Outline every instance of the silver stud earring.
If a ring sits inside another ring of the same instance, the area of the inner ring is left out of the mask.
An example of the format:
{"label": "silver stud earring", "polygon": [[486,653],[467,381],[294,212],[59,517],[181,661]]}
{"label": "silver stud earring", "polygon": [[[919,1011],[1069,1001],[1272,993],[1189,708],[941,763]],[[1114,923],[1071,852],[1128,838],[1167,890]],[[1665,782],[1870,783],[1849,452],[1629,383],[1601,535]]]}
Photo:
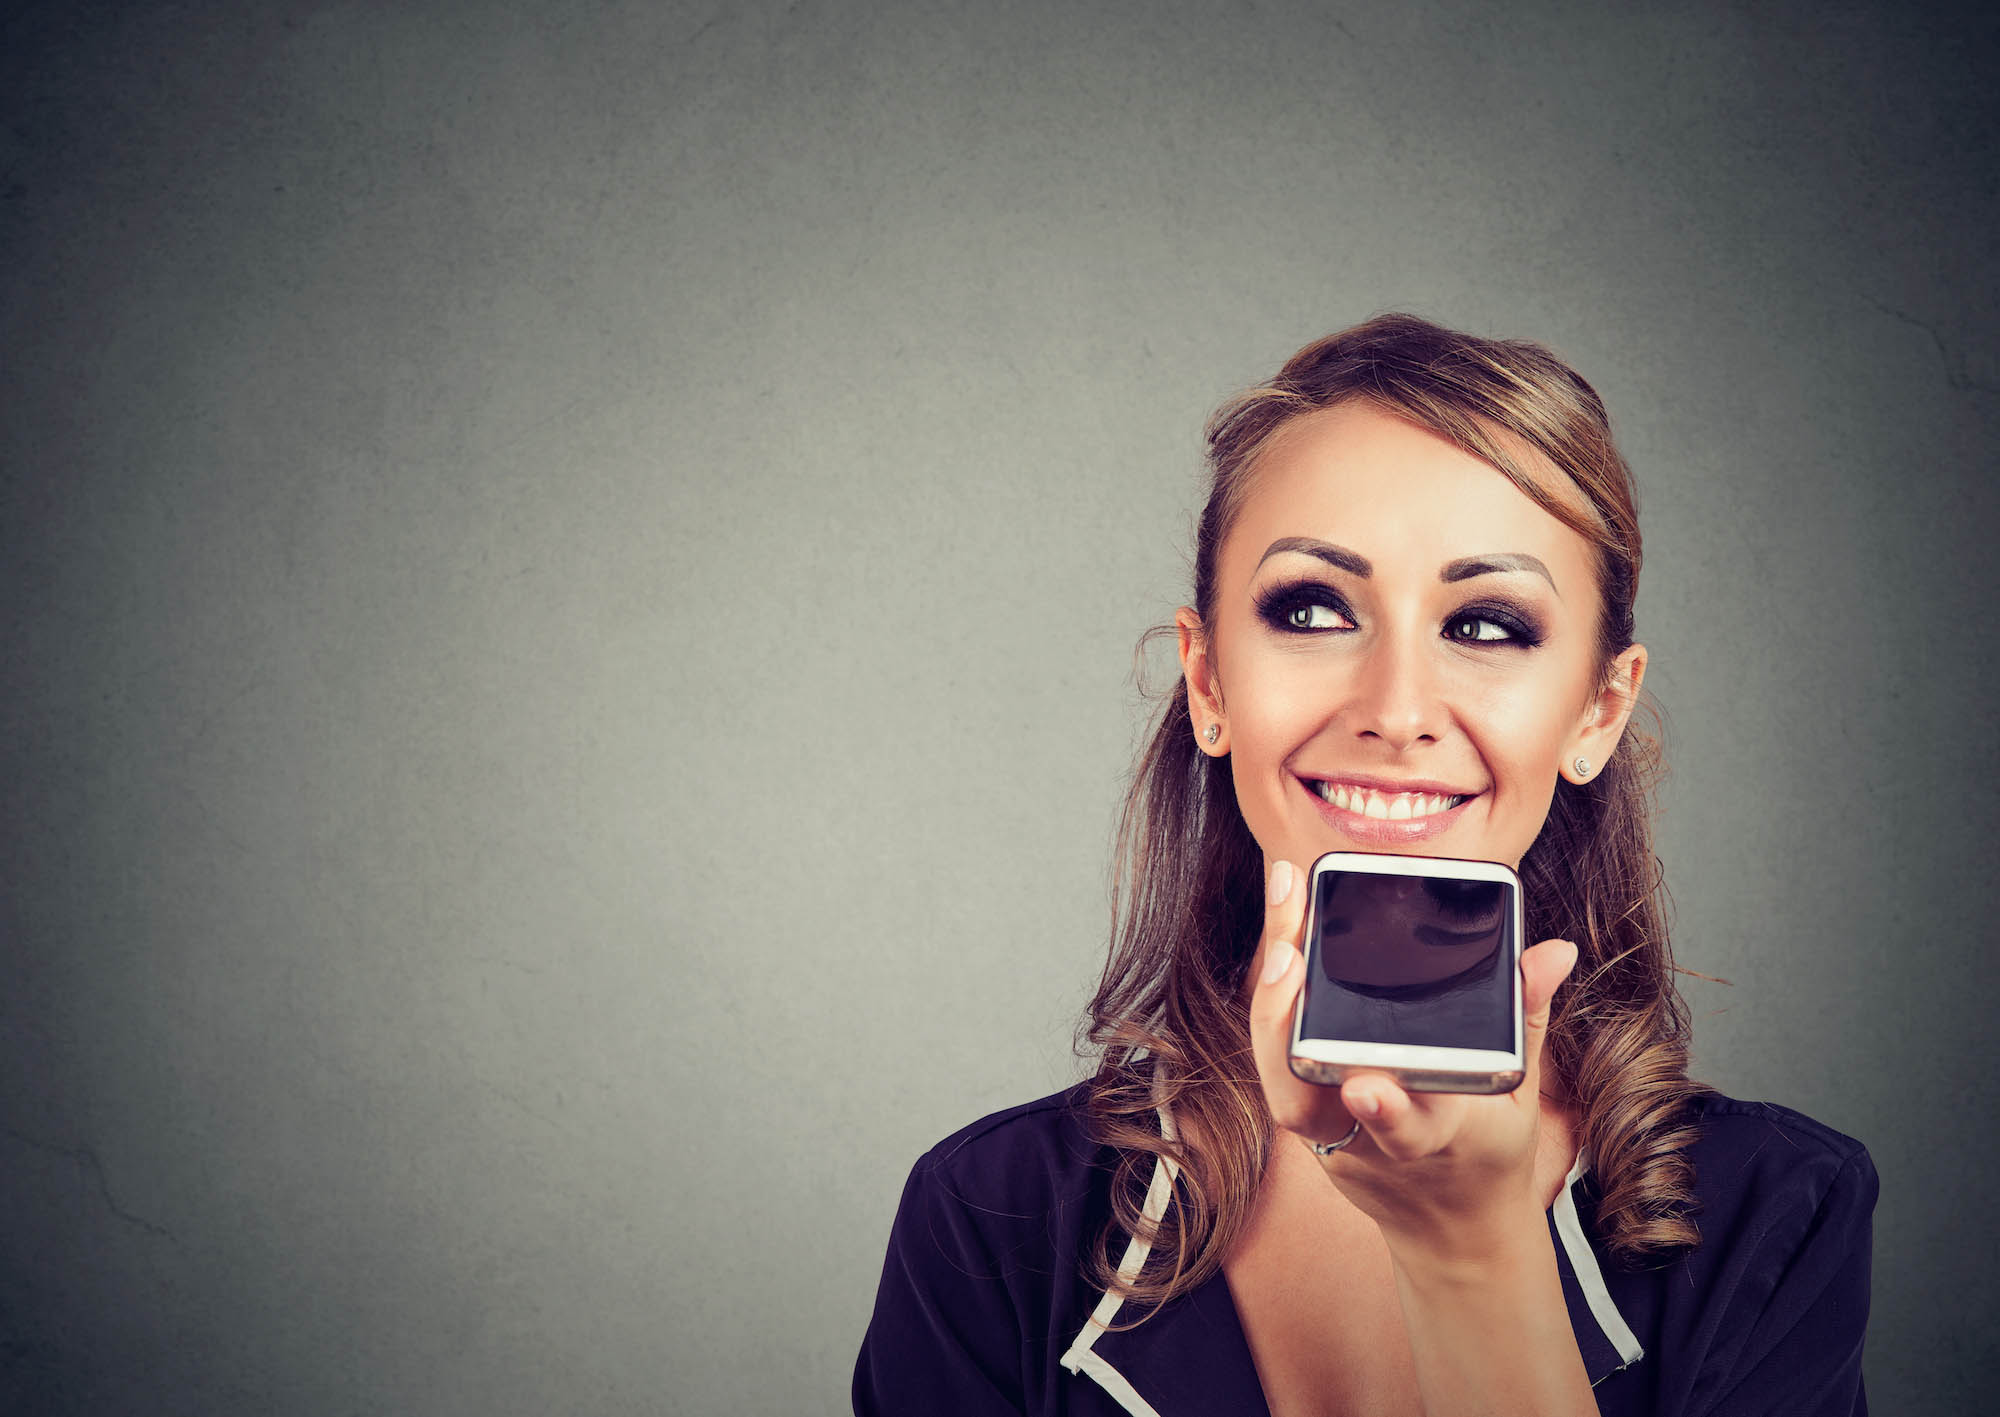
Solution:
{"label": "silver stud earring", "polygon": [[1203,735],[1206,743],[1212,746],[1217,742],[1221,731],[1219,723],[1211,723],[1205,730]]}
{"label": "silver stud earring", "polygon": [[1574,760],[1573,767],[1578,777],[1588,777],[1592,770],[1592,766],[1588,760],[1580,756]]}

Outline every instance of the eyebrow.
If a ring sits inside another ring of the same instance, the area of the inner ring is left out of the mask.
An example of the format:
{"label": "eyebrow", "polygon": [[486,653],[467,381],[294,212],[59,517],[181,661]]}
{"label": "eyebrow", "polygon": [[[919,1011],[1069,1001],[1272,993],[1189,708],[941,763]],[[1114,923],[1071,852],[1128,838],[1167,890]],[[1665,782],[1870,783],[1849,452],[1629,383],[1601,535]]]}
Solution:
{"label": "eyebrow", "polygon": [[1537,574],[1547,581],[1560,598],[1560,593],[1547,566],[1538,558],[1525,553],[1491,553],[1485,555],[1463,558],[1447,563],[1440,571],[1440,580],[1449,583],[1493,573],[1526,572]]}
{"label": "eyebrow", "polygon": [[1283,537],[1271,543],[1259,561],[1259,566],[1274,555],[1289,552],[1296,552],[1310,555],[1362,578],[1371,577],[1373,569],[1371,562],[1351,550],[1317,539],[1301,537]]}
{"label": "eyebrow", "polygon": [[[1439,581],[1450,583],[1489,574],[1523,572],[1541,575],[1561,597],[1548,567],[1538,557],[1525,553],[1491,553],[1452,560],[1440,569]],[[1374,568],[1369,560],[1346,548],[1313,538],[1283,537],[1271,542],[1258,564],[1275,555],[1289,552],[1307,554],[1364,579],[1371,576]]]}

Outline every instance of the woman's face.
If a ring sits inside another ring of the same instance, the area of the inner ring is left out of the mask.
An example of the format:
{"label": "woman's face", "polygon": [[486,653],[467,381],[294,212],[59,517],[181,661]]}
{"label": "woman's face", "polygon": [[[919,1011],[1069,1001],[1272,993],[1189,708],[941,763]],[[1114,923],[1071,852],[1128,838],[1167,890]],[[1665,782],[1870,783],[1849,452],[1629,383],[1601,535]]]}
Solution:
{"label": "woman's face", "polygon": [[[1482,859],[1517,866],[1544,824],[1559,771],[1578,780],[1574,759],[1586,758],[1594,775],[1618,740],[1643,674],[1645,651],[1636,645],[1617,657],[1608,686],[1600,686],[1596,646],[1600,610],[1592,547],[1488,465],[1418,427],[1357,401],[1298,417],[1277,432],[1251,469],[1247,496],[1219,551],[1212,623],[1185,609],[1178,616],[1194,731],[1204,752],[1229,755],[1239,807],[1266,857],[1306,865],[1329,849]],[[1529,455],[1526,465],[1562,497],[1580,495],[1552,465]],[[1212,746],[1201,736],[1211,722],[1222,730]]]}

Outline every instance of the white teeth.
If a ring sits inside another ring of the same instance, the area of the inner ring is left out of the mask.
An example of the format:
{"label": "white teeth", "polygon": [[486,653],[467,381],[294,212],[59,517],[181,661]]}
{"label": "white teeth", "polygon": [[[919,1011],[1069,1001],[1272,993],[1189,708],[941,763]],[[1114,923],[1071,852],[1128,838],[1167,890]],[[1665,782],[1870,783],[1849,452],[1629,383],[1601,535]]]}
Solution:
{"label": "white teeth", "polygon": [[1385,796],[1380,793],[1343,784],[1319,780],[1313,783],[1314,791],[1333,806],[1378,820],[1404,820],[1427,817],[1449,810],[1462,799],[1450,794],[1404,793]]}

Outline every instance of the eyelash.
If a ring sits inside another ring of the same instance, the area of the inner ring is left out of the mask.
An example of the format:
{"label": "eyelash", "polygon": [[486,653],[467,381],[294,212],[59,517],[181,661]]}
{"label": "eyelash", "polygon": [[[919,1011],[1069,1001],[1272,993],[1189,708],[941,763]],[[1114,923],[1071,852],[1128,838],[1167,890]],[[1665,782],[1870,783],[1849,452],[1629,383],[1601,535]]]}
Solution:
{"label": "eyelash", "polygon": [[[1355,627],[1356,618],[1343,598],[1328,584],[1309,578],[1270,586],[1257,597],[1257,613],[1274,630],[1282,634],[1303,635],[1342,632]],[[1533,618],[1524,609],[1505,603],[1486,602],[1469,605],[1457,610],[1443,622],[1447,630],[1468,624],[1490,624],[1505,632],[1502,638],[1463,637],[1446,634],[1454,643],[1534,648],[1545,638]],[[1308,627],[1293,623],[1290,617],[1300,611],[1326,607],[1350,623],[1345,626]]]}

